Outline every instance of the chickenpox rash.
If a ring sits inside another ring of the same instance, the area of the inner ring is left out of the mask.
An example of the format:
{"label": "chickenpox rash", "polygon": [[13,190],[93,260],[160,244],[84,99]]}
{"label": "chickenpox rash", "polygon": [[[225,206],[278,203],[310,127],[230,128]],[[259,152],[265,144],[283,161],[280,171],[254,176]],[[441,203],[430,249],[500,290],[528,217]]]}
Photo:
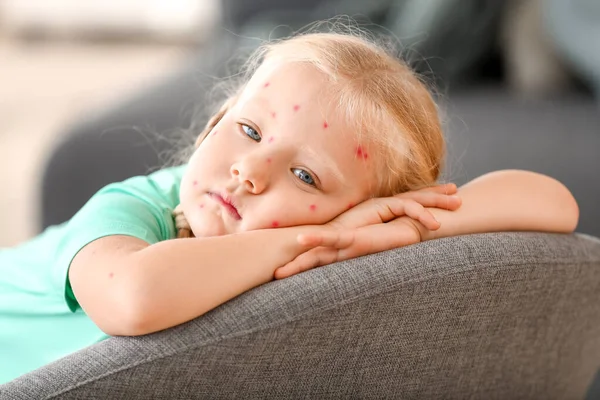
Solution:
{"label": "chickenpox rash", "polygon": [[268,143],[272,143],[274,141],[274,137],[273,136],[269,137],[268,142]]}
{"label": "chickenpox rash", "polygon": [[263,87],[265,88],[269,87],[270,83],[271,82],[267,82],[265,83],[264,83]]}
{"label": "chickenpox rash", "polygon": [[266,159],[267,163],[271,163],[272,159],[271,161],[271,158],[268,158]]}
{"label": "chickenpox rash", "polygon": [[353,203],[349,203],[347,206],[347,208],[348,210],[354,207],[354,204]]}
{"label": "chickenpox rash", "polygon": [[311,204],[309,207],[310,210],[312,211],[316,211],[317,207],[315,204]]}
{"label": "chickenpox rash", "polygon": [[273,221],[271,225],[273,228],[277,228],[279,226],[279,222],[277,221]]}
{"label": "chickenpox rash", "polygon": [[276,112],[271,112],[271,114],[272,118],[276,118]]}
{"label": "chickenpox rash", "polygon": [[204,208],[204,204],[200,204],[199,206],[200,208]]}
{"label": "chickenpox rash", "polygon": [[366,160],[368,157],[368,155],[366,151],[360,146],[359,145],[356,149],[356,155],[364,160]]}
{"label": "chickenpox rash", "polygon": [[294,105],[293,109],[294,111],[298,111],[300,109],[300,105]]}
{"label": "chickenpox rash", "polygon": [[198,182],[199,181],[195,180],[193,182],[193,186],[197,186]]}
{"label": "chickenpox rash", "polygon": [[216,136],[218,132],[218,130],[214,130],[212,134],[214,136]]}
{"label": "chickenpox rash", "polygon": [[328,122],[326,121],[324,121],[323,126],[324,129],[327,129],[329,126]]}
{"label": "chickenpox rash", "polygon": [[109,278],[113,278],[114,277],[114,273],[112,272],[109,273]]}

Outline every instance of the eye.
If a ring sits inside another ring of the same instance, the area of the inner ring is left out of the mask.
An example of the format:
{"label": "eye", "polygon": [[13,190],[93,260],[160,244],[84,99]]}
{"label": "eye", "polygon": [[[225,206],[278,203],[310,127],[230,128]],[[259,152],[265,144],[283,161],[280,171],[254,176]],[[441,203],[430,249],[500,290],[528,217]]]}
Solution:
{"label": "eye", "polygon": [[249,126],[244,124],[240,124],[245,134],[253,140],[257,141],[255,142],[259,142],[261,141],[261,137],[256,130]]}
{"label": "eye", "polygon": [[315,181],[311,175],[306,171],[302,169],[297,168],[293,168],[292,170],[295,175],[303,182],[309,185],[317,187]]}

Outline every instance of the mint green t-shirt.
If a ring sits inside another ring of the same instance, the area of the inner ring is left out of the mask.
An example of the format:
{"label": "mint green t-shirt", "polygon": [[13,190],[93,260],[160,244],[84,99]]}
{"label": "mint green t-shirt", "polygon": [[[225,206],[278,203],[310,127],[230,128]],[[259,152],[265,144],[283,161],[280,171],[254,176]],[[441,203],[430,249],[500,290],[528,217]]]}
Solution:
{"label": "mint green t-shirt", "polygon": [[49,228],[35,238],[14,248],[0,249],[0,384],[5,383],[27,372],[109,337],[96,326],[80,307],[68,281],[68,270],[73,257],[87,244],[101,237],[112,235],[127,235],[137,237],[151,244],[175,238],[176,232],[172,211],[179,202],[179,186],[185,166],[162,169],[147,176],[140,176],[106,186],[93,196],[83,208],[68,222]]}

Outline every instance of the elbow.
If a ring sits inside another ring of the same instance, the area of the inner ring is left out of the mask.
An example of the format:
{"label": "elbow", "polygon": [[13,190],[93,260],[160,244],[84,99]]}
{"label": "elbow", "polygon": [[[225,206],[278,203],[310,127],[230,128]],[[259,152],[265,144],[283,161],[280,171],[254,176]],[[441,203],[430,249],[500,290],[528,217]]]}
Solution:
{"label": "elbow", "polygon": [[104,316],[100,321],[95,321],[99,328],[108,335],[115,336],[138,336],[150,333],[146,328],[147,324],[146,311],[148,308],[148,301],[143,299],[140,293],[143,293],[142,284],[134,272],[135,267],[130,265],[129,270],[133,274],[123,274],[122,280],[113,293],[111,304],[111,312],[106,309]]}
{"label": "elbow", "polygon": [[[528,201],[529,205],[525,206],[533,216],[531,225],[524,226],[527,230],[532,228],[559,233],[572,233],[578,225],[580,212],[577,202],[568,188],[562,183],[556,179],[536,172],[519,170],[505,170],[489,174],[498,176],[501,185],[503,180],[507,180],[511,182],[507,187],[514,187],[517,192],[526,194],[533,202]],[[527,223],[528,217],[518,223]]]}
{"label": "elbow", "polygon": [[140,293],[140,291],[133,288],[129,287],[123,297],[127,299],[121,303],[125,305],[119,311],[121,315],[120,319],[121,323],[117,326],[113,325],[111,329],[113,333],[105,332],[114,336],[138,336],[147,334],[153,332],[148,327],[147,311],[149,307],[147,300],[143,300],[135,293]]}
{"label": "elbow", "polygon": [[579,207],[576,200],[569,191],[565,188],[566,192],[567,191],[565,203],[565,232],[570,233],[574,232],[577,227],[579,221],[580,213]]}
{"label": "elbow", "polygon": [[102,318],[93,318],[90,314],[90,316],[99,329],[108,335],[113,336],[137,336],[149,333],[144,330],[145,325],[143,315],[139,312],[137,307],[133,307],[131,302],[122,301],[120,307],[114,309],[110,316]]}
{"label": "elbow", "polygon": [[560,221],[556,230],[561,233],[571,233],[575,231],[579,221],[580,212],[578,204],[575,198],[566,186],[554,178],[550,178],[555,189],[549,193],[554,192],[555,206],[555,215],[560,216],[554,220]]}

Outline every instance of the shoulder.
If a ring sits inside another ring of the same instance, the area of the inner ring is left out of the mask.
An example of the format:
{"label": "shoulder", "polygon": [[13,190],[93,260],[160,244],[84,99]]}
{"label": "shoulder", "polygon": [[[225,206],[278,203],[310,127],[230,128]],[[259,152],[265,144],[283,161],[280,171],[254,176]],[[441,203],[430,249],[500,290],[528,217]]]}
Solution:
{"label": "shoulder", "polygon": [[147,175],[133,177],[124,181],[110,184],[99,190],[93,198],[100,197],[107,193],[121,193],[136,197],[148,203],[165,206],[174,209],[179,202],[179,191],[181,180],[187,166],[187,164],[175,167],[165,168]]}

